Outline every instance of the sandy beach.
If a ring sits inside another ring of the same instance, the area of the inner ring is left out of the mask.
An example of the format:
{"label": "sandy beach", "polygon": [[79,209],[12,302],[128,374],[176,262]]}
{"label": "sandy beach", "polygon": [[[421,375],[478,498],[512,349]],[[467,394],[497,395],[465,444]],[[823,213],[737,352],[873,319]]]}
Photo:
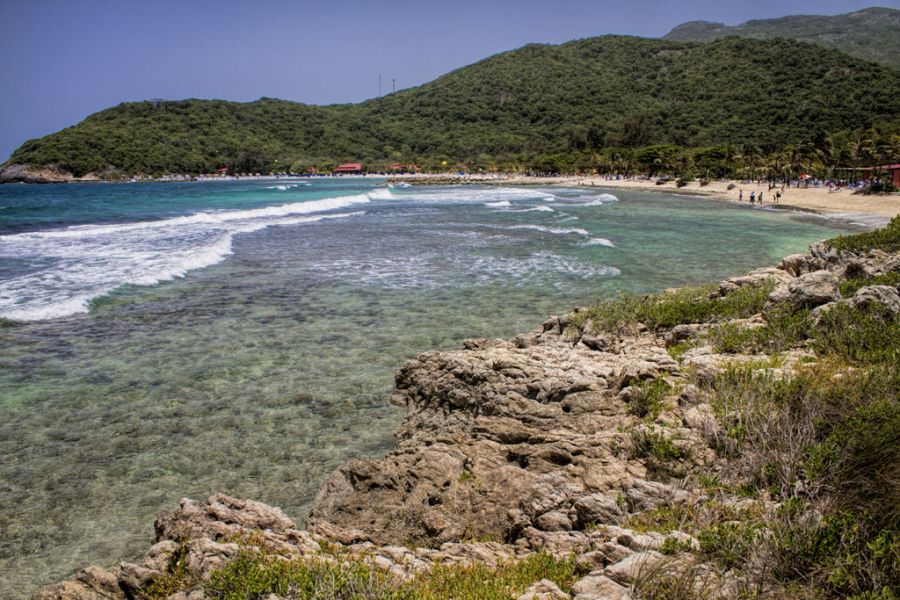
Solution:
{"label": "sandy beach", "polygon": [[[418,174],[394,176],[395,180],[417,180],[427,183],[431,178],[442,184],[469,183],[508,185],[571,185],[675,193],[702,196],[749,205],[749,197],[752,191],[758,196],[763,193],[763,206],[814,212],[849,218],[859,217],[869,225],[881,226],[900,213],[900,193],[884,195],[869,195],[855,194],[846,188],[832,193],[825,187],[792,187],[769,189],[767,183],[758,184],[735,181],[713,181],[702,187],[697,180],[678,189],[673,181],[658,185],[654,180],[608,179],[601,176],[586,177],[582,176],[538,177],[520,175],[506,176],[488,175],[484,176],[447,174],[431,175]],[[776,189],[782,192],[780,203],[774,203]],[[743,190],[743,200],[738,200]],[[734,184],[730,191],[727,186]]]}
{"label": "sandy beach", "polygon": [[[676,188],[674,181],[660,185],[648,180],[608,180],[601,177],[575,178],[575,184],[589,186],[687,193],[708,196],[739,203],[740,190],[743,190],[743,203],[749,204],[750,192],[763,193],[763,206],[774,206],[826,213],[863,213],[881,216],[889,219],[900,214],[900,194],[866,196],[861,194],[854,194],[845,188],[832,193],[825,187],[792,187],[781,190],[780,186],[770,191],[766,182],[761,184],[723,181],[713,181],[701,187],[699,182],[691,182],[680,188]],[[782,191],[781,202],[774,204],[776,190]],[[734,188],[729,191],[728,184],[734,184]]]}

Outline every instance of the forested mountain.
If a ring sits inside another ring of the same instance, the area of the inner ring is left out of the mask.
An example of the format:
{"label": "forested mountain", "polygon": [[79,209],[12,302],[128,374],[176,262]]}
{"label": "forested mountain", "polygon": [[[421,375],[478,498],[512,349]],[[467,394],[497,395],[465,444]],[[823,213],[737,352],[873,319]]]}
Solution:
{"label": "forested mountain", "polygon": [[786,38],[804,41],[839,50],[856,57],[877,62],[900,69],[900,10],[874,7],[851,13],[833,16],[797,15],[774,19],[752,20],[736,26],[704,21],[687,22],[675,28],[663,38],[675,41],[707,41],[733,35],[757,39]]}
{"label": "forested mountain", "polygon": [[337,161],[361,161],[372,169],[396,161],[438,169],[444,161],[479,169],[567,170],[591,165],[598,153],[610,148],[631,149],[664,144],[687,148],[742,145],[764,154],[795,145],[850,139],[855,133],[871,129],[890,141],[900,125],[900,72],[810,44],[782,39],[764,41],[731,37],[704,43],[607,36],[554,45],[527,45],[452,72],[427,84],[354,105],[313,106],[266,98],[245,104],[215,100],[153,101],[122,104],[95,114],[76,125],[40,139],[24,143],[7,164],[52,165],[79,176],[90,172],[115,175],[211,172],[224,165],[233,171],[301,170],[312,164],[326,169]]}

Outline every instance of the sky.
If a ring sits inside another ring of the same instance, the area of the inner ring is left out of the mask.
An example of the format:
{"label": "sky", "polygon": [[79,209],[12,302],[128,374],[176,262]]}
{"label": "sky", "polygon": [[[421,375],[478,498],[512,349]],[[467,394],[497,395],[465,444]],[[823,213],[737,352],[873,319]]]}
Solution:
{"label": "sky", "polygon": [[0,143],[0,163],[23,142],[75,124],[88,115],[121,102],[149,99],[214,98],[246,102],[265,96],[317,104],[361,101],[378,95],[380,74],[383,94],[389,92],[395,78],[397,90],[425,83],[451,70],[529,43],[555,43],[610,33],[659,38],[681,22],[704,19],[734,25],[750,19],[772,18],[793,14],[840,14],[875,5],[900,9],[900,0],[459,0],[452,1],[308,0],[0,0]]}

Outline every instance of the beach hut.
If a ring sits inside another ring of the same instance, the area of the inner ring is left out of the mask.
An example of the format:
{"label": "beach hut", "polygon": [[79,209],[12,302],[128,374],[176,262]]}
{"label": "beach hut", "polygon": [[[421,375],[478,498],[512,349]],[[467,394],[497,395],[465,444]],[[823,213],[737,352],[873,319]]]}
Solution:
{"label": "beach hut", "polygon": [[362,164],[358,163],[348,163],[339,165],[334,169],[334,173],[339,174],[359,174],[363,172]]}
{"label": "beach hut", "polygon": [[887,175],[895,188],[900,188],[900,162],[895,164],[885,165],[881,167],[881,171],[886,175]]}

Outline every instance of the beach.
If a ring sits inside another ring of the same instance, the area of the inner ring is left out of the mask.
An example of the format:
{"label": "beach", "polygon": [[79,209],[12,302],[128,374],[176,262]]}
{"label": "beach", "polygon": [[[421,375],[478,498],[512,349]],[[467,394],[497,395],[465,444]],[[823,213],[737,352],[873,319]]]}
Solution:
{"label": "beach", "polygon": [[[772,208],[820,213],[843,217],[871,227],[881,227],[900,213],[900,193],[880,195],[869,195],[857,194],[845,187],[833,192],[826,187],[786,187],[782,189],[780,185],[770,190],[766,181],[761,183],[724,180],[717,180],[701,186],[699,181],[692,181],[681,187],[677,187],[674,180],[658,185],[654,179],[608,179],[603,176],[540,176],[520,175],[416,174],[412,175],[393,175],[389,181],[409,181],[419,185],[453,184],[498,185],[551,185],[622,189],[699,196],[748,205],[750,194],[764,194],[762,206]],[[776,191],[782,191],[780,202],[774,203]],[[743,190],[743,200],[738,199]]]}
{"label": "beach", "polygon": [[[660,185],[648,180],[609,180],[602,177],[575,178],[578,185],[651,191],[698,194],[739,203],[739,194],[743,191],[743,203],[748,204],[751,192],[755,192],[756,196],[763,192],[763,206],[773,206],[825,213],[853,214],[862,213],[885,217],[885,221],[900,214],[900,194],[878,195],[855,194],[847,188],[834,188],[840,191],[832,192],[826,187],[787,187],[783,189],[779,186],[770,190],[766,181],[760,184],[735,181],[713,181],[702,187],[698,181],[690,182],[678,189],[673,181]],[[781,191],[782,196],[779,203],[774,203],[775,191]],[[728,189],[729,185],[734,185],[733,189]]]}

